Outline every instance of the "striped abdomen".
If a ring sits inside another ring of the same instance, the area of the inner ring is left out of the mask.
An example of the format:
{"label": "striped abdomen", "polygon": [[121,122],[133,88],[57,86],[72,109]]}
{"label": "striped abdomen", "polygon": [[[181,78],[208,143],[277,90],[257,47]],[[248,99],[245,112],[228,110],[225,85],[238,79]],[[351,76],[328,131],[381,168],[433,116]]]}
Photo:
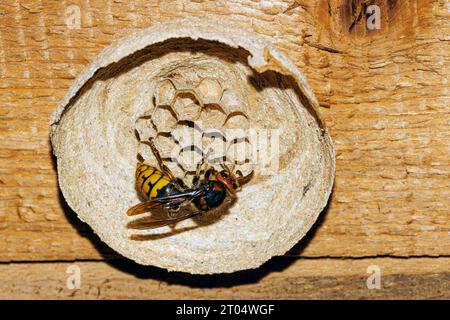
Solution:
{"label": "striped abdomen", "polygon": [[144,196],[149,199],[169,195],[168,193],[172,194],[177,192],[169,177],[154,167],[143,163],[138,163],[137,165],[135,177],[136,177],[136,187],[139,192]]}

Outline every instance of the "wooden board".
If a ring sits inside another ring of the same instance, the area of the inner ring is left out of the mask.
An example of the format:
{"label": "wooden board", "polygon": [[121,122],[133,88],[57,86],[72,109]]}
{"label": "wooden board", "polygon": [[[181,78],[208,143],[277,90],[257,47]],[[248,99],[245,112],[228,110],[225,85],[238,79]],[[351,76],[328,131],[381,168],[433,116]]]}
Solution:
{"label": "wooden board", "polygon": [[[232,275],[206,276],[192,276],[176,273],[168,273],[155,268],[148,268],[121,261],[113,261],[109,264],[101,262],[47,263],[0,265],[0,298],[37,299],[35,298],[58,299],[344,299],[348,298],[361,299],[388,299],[409,298],[450,299],[450,287],[449,258],[414,258],[410,259],[388,258],[348,260],[326,259],[297,259],[277,258],[257,270],[247,271]],[[378,267],[381,273],[379,289],[368,289],[367,282],[372,273],[366,272]],[[79,274],[79,282],[75,280]]]}
{"label": "wooden board", "polygon": [[[70,1],[29,0],[0,3],[0,261],[55,261],[89,259],[99,260],[116,255],[100,242],[87,226],[79,221],[65,204],[58,190],[56,172],[49,142],[49,116],[76,76],[96,54],[113,41],[138,29],[152,24],[190,15],[207,16],[236,23],[247,29],[274,37],[278,48],[291,58],[306,75],[323,108],[323,113],[337,150],[337,173],[334,191],[329,206],[307,238],[296,246],[288,255],[307,257],[365,257],[386,256],[399,257],[450,256],[450,156],[450,96],[448,90],[450,15],[448,4],[443,0],[374,1],[381,9],[382,24],[380,30],[367,30],[362,11],[368,1],[241,1]],[[2,266],[26,273],[27,264]],[[49,268],[50,264],[41,265],[30,264],[34,268]],[[104,268],[105,264],[92,264],[92,268]]]}

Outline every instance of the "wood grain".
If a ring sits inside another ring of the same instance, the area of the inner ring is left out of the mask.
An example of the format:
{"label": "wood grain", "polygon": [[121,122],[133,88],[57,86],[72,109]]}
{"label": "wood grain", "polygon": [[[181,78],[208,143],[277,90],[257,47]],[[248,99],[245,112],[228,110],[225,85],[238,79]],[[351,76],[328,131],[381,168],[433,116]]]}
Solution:
{"label": "wood grain", "polygon": [[[217,17],[238,24],[247,29],[273,36],[279,49],[288,55],[306,75],[320,102],[325,106],[322,110],[337,150],[337,176],[332,200],[314,230],[289,254],[310,257],[448,256],[450,252],[450,178],[450,117],[448,84],[450,16],[446,1],[375,1],[382,9],[382,29],[369,31],[358,17],[364,1],[292,1],[283,2],[179,1],[43,1],[11,1],[0,5],[0,261],[102,259],[114,254],[95,237],[87,226],[77,220],[66,206],[58,191],[56,174],[49,143],[49,116],[77,74],[96,54],[113,41],[135,30],[152,24],[190,15]],[[66,23],[69,5],[79,6],[81,15],[81,28],[70,29]],[[26,267],[13,265],[1,267],[26,273]],[[353,289],[356,296],[369,294]],[[55,265],[35,266],[46,270]],[[85,264],[86,268],[98,268],[93,264]],[[265,290],[260,296],[270,295]]]}
{"label": "wood grain", "polygon": [[[0,265],[0,298],[29,299],[192,299],[377,299],[421,299],[425,298],[450,299],[450,287],[449,258],[413,258],[409,259],[389,258],[365,259],[289,259],[281,257],[272,260],[260,269],[229,275],[207,276],[194,276],[177,273],[170,273],[154,268],[147,268],[124,261],[113,261],[109,264],[102,262],[46,263],[7,264]],[[371,275],[366,271],[370,265],[380,267],[381,275],[380,289],[367,289],[367,278]],[[80,278],[80,289],[68,289],[67,283],[74,284],[70,277],[74,275],[74,270],[79,270]]]}

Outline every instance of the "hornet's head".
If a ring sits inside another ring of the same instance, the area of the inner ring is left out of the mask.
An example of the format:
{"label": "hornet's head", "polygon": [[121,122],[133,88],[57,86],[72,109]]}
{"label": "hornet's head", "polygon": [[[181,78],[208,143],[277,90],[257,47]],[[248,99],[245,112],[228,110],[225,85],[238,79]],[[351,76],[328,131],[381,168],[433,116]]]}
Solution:
{"label": "hornet's head", "polygon": [[215,175],[216,180],[223,184],[229,193],[233,195],[238,191],[239,191],[241,187],[240,186],[239,179],[229,170],[225,169],[215,174],[217,175]]}

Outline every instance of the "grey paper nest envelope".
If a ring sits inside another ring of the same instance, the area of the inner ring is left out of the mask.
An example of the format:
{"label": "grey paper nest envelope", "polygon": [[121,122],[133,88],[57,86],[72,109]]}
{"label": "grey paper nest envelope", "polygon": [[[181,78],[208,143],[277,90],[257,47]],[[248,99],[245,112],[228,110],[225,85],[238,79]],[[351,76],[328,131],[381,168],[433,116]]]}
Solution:
{"label": "grey paper nest envelope", "polygon": [[[318,114],[318,104],[303,75],[290,60],[274,48],[269,38],[219,23],[190,18],[165,24],[158,24],[125,38],[105,49],[78,77],[54,113],[51,122],[53,150],[56,156],[60,187],[67,202],[82,220],[89,224],[102,240],[119,253],[141,264],[197,274],[223,273],[258,267],[273,256],[283,254],[295,245],[311,227],[326,204],[332,188],[335,168],[335,156],[332,142]],[[135,170],[138,152],[149,164],[158,165],[150,149],[138,141],[154,137],[157,148],[175,175],[190,182],[203,151],[216,160],[210,164],[220,170],[220,160],[226,155],[243,174],[254,174],[237,195],[237,199],[219,211],[183,221],[172,227],[138,231],[127,229],[125,225],[135,218],[127,216],[126,211],[139,201],[135,186]],[[223,134],[227,138],[217,139],[217,134]],[[192,145],[196,148],[183,148]]]}

